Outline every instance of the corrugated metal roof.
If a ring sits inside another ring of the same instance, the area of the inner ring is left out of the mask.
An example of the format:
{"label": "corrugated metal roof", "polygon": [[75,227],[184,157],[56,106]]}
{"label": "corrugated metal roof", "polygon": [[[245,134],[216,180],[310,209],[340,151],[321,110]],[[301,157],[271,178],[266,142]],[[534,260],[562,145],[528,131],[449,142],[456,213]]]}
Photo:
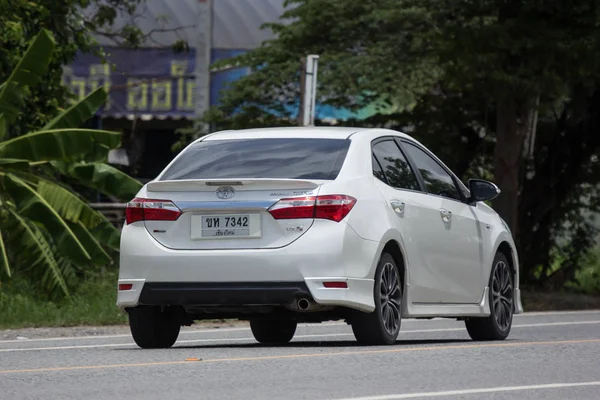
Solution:
{"label": "corrugated metal roof", "polygon": [[[260,30],[261,25],[266,22],[276,22],[284,11],[283,0],[213,0],[213,49],[251,49],[257,47],[264,41],[273,37],[271,30]],[[163,47],[168,46],[180,39],[186,41],[190,47],[194,47],[194,43],[196,36],[196,20],[198,0],[148,0],[139,6],[134,16],[120,14],[115,22],[115,27],[119,27],[128,22],[134,22],[145,33],[153,32],[144,43],[144,47]],[[114,46],[115,42],[109,38],[102,36],[95,37],[101,45]]]}

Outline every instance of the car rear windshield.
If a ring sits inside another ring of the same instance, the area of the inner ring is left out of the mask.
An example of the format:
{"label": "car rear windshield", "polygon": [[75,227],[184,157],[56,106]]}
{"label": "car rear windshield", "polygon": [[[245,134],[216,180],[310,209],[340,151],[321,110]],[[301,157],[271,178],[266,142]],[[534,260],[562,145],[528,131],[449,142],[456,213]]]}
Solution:
{"label": "car rear windshield", "polygon": [[296,138],[271,138],[269,139],[242,139],[201,141],[190,146],[164,173],[160,180],[205,179],[260,178],[334,180],[339,173],[347,153],[351,140],[343,139]]}

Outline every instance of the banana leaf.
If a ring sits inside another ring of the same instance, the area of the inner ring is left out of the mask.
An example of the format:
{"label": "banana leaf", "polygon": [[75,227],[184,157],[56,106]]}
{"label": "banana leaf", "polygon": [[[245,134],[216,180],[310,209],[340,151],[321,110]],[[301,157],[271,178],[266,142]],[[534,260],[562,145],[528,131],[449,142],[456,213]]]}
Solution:
{"label": "banana leaf", "polygon": [[56,259],[55,259],[51,244],[47,240],[45,236],[35,224],[28,223],[26,219],[22,217],[15,211],[9,209],[10,214],[17,224],[17,234],[19,234],[19,243],[21,254],[26,254],[26,259],[32,261],[28,264],[32,268],[44,268],[52,279],[54,284],[60,288],[67,297],[69,295],[69,291]]}
{"label": "banana leaf", "polygon": [[3,115],[5,114],[0,113],[0,139],[4,137],[6,134],[8,128],[7,125],[7,121],[5,116]]}
{"label": "banana leaf", "polygon": [[116,251],[120,251],[120,233],[103,215],[103,221],[98,225],[96,227],[89,230],[96,240],[112,250]]}
{"label": "banana leaf", "polygon": [[59,160],[64,161],[77,159],[94,150],[94,146],[96,143],[104,145],[110,148],[117,148],[120,144],[120,133],[101,130],[73,128],[75,129],[63,129],[39,131],[26,134],[0,143],[0,157],[5,158],[12,158],[28,160],[36,162]]}
{"label": "banana leaf", "polygon": [[101,214],[93,209],[83,200],[69,190],[65,188],[44,179],[39,179],[37,186],[37,193],[64,219],[74,223],[81,223],[88,228],[92,228],[98,225],[102,220]]}
{"label": "banana leaf", "polygon": [[26,160],[6,158],[0,158],[0,168],[8,169],[25,172],[29,172],[31,168],[30,167],[30,163]]}
{"label": "banana leaf", "polygon": [[78,223],[69,223],[69,225],[74,233],[75,233],[90,255],[92,259],[92,263],[96,265],[102,266],[106,266],[112,263],[112,259],[111,258],[102,247],[101,245],[82,223],[80,220]]}
{"label": "banana leaf", "polygon": [[0,263],[2,267],[5,271],[6,274],[9,278],[11,275],[11,270],[10,265],[7,254],[6,249],[2,235],[2,231],[0,229]]}
{"label": "banana leaf", "polygon": [[79,101],[57,116],[44,126],[41,130],[49,130],[71,128],[76,128],[80,126],[92,117],[106,100],[107,94],[104,88],[98,88],[87,96]]}
{"label": "banana leaf", "polygon": [[15,205],[16,211],[20,216],[34,222],[40,223],[53,237],[57,247],[64,256],[69,258],[78,263],[83,263],[88,262],[91,258],[80,241],[66,223],[47,201],[42,197],[30,186],[20,178],[15,175],[0,173],[0,180],[5,190],[5,192],[13,201]]}
{"label": "banana leaf", "polygon": [[55,47],[55,43],[49,31],[44,28],[31,42],[27,50],[7,80],[2,85],[0,89],[0,112],[2,112],[8,124],[13,123],[19,115],[23,97],[23,92],[25,87],[38,84],[42,79],[50,62]]}
{"label": "banana leaf", "polygon": [[83,162],[66,165],[63,170],[66,175],[76,179],[83,185],[96,190],[106,195],[113,196],[125,201],[131,200],[141,188],[142,184],[138,181],[114,167],[103,163],[86,163]]}

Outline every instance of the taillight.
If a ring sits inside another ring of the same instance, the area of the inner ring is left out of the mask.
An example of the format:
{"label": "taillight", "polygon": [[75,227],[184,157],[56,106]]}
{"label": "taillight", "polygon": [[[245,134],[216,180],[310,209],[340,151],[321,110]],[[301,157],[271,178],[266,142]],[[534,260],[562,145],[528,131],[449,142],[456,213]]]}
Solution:
{"label": "taillight", "polygon": [[292,198],[285,198],[280,200],[268,210],[275,219],[290,219],[309,218],[326,219],[338,222],[342,220],[351,210],[356,202],[356,199],[350,196],[342,195],[325,195],[321,196],[315,196]]}
{"label": "taillight", "polygon": [[276,219],[289,219],[310,218],[314,218],[315,196],[309,196],[311,197],[285,198],[280,200],[269,209],[270,214]]}
{"label": "taillight", "polygon": [[126,223],[128,224],[139,221],[147,221],[151,220],[158,221],[173,221],[178,219],[181,214],[181,210],[172,202],[167,200],[160,200],[152,199],[136,198],[127,204],[126,211]]}
{"label": "taillight", "polygon": [[356,203],[356,199],[352,197],[344,195],[326,195],[322,196],[318,196],[316,200],[315,213],[315,218],[327,219],[339,222],[348,214]]}

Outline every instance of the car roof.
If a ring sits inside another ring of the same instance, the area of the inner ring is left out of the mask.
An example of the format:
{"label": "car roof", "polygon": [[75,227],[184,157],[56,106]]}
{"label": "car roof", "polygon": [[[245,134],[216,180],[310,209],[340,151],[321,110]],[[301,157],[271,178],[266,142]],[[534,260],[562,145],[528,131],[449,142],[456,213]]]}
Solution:
{"label": "car roof", "polygon": [[261,128],[221,131],[212,133],[199,139],[203,141],[218,140],[241,139],[278,138],[311,138],[334,139],[347,139],[356,134],[367,132],[376,133],[374,132],[393,134],[401,136],[407,136],[399,132],[381,129],[350,127],[335,127],[313,126],[307,126],[305,127],[283,127]]}

